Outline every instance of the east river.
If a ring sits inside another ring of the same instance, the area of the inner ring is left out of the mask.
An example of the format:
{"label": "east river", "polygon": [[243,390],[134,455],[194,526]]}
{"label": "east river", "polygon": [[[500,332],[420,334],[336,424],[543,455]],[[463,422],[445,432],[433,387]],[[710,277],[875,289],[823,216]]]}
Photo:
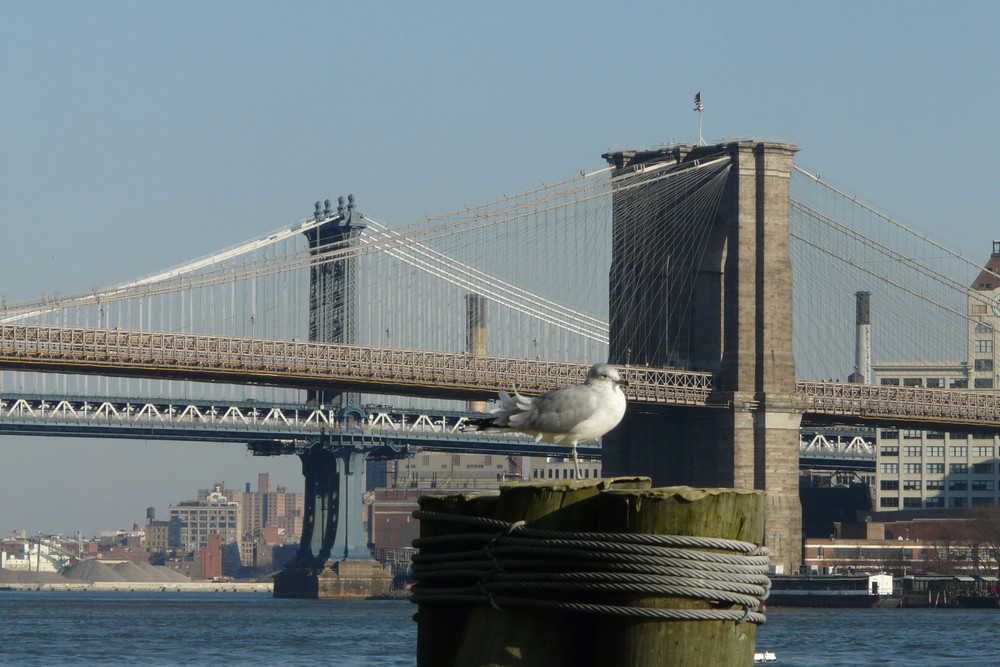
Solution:
{"label": "east river", "polygon": [[[269,594],[233,593],[101,593],[0,591],[0,665],[209,665],[308,665],[381,666],[414,664],[416,624],[411,620],[417,606],[397,601],[316,601],[274,600]],[[910,609],[771,609],[758,633],[757,650],[775,652],[780,666],[852,665],[983,665],[1000,663],[1000,610]]]}

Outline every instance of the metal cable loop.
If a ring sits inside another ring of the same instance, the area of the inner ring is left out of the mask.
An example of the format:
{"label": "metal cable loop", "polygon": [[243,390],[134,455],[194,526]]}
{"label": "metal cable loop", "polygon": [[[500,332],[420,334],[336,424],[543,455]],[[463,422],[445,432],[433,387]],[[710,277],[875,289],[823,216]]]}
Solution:
{"label": "metal cable loop", "polygon": [[[423,521],[450,521],[481,532],[469,532],[415,539],[414,546],[458,549],[439,553],[419,553],[413,557],[413,575],[416,582],[410,600],[419,603],[454,602],[491,605],[494,609],[531,606],[579,612],[664,620],[723,620],[763,623],[766,617],[757,611],[770,592],[767,549],[747,542],[690,536],[648,535],[540,530],[526,527],[523,521],[510,523],[494,519],[418,511],[412,514]],[[684,610],[639,608],[581,602],[574,599],[582,593],[679,597],[704,600],[713,605],[734,605],[737,609]],[[545,601],[530,596],[531,591],[547,593]],[[572,600],[556,600],[562,593],[573,596]],[[705,550],[719,549],[738,552],[736,554]]]}
{"label": "metal cable loop", "polygon": [[[516,531],[519,535],[540,538],[560,539],[573,534],[574,539],[598,541],[614,541],[618,543],[643,544],[658,546],[668,546],[710,548],[749,553],[756,551],[759,545],[742,541],[708,537],[623,533],[566,532],[532,528],[525,525],[524,521],[510,523],[500,520],[483,517],[458,515],[420,510],[416,510],[412,514],[415,519],[468,524],[474,526],[480,526],[484,529],[500,530],[505,533],[512,533]],[[414,546],[419,548],[419,543],[425,540],[432,540],[447,536],[438,536],[414,540]]]}
{"label": "metal cable loop", "polygon": [[488,597],[473,595],[463,595],[443,596],[430,600],[421,595],[412,595],[411,600],[416,603],[437,602],[447,602],[471,604],[492,604],[497,609],[509,607],[521,607],[543,608],[582,613],[589,613],[649,620],[730,620],[738,623],[747,621],[757,624],[762,624],[767,621],[763,613],[747,609],[723,610],[665,609],[594,604],[586,603],[501,596]]}

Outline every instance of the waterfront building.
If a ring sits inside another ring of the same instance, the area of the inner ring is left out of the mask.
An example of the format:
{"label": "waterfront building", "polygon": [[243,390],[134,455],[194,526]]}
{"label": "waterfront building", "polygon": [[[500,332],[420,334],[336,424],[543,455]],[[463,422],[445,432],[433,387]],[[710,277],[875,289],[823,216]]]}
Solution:
{"label": "waterfront building", "polygon": [[[198,551],[209,545],[209,535],[219,535],[224,545],[236,545],[241,561],[245,550],[242,546],[242,515],[238,502],[232,501],[217,489],[206,496],[205,501],[188,501],[168,507],[168,515],[171,521],[176,520],[179,524],[179,539],[181,548],[188,551]],[[251,564],[248,559],[245,565]]]}
{"label": "waterfront building", "polygon": [[145,546],[148,551],[158,553],[166,553],[169,549],[181,547],[181,524],[177,518],[169,521],[158,521],[151,518],[147,523],[145,529]]}
{"label": "waterfront building", "polygon": [[[1000,450],[1000,438],[991,434],[951,430],[925,431],[917,429],[877,429],[876,505],[878,510],[935,509],[961,509],[980,506],[997,506],[999,485],[997,455]],[[873,364],[874,382],[883,385],[952,389],[995,390],[998,386],[997,332],[1000,328],[1000,264],[1000,241],[995,241],[989,261],[969,289],[967,311],[969,315],[967,345],[963,360],[952,363]]]}
{"label": "waterfront building", "polygon": [[199,501],[204,502],[212,492],[222,493],[231,501],[239,503],[241,510],[242,534],[246,563],[253,563],[253,546],[259,539],[262,531],[268,523],[283,529],[286,543],[298,540],[301,535],[304,503],[303,493],[291,493],[285,486],[278,486],[273,491],[271,473],[259,473],[258,478],[257,491],[251,491],[251,484],[246,482],[245,489],[227,488],[224,482],[215,483],[212,489],[203,489],[198,492]]}

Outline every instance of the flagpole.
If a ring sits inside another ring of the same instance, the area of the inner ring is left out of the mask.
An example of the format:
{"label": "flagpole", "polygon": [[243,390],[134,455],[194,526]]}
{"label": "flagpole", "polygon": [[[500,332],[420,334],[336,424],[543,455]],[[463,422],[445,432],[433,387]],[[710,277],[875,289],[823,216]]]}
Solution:
{"label": "flagpole", "polygon": [[699,145],[706,145],[703,138],[702,125],[702,113],[704,108],[701,99],[701,91],[699,91],[694,97],[694,108],[699,114]]}

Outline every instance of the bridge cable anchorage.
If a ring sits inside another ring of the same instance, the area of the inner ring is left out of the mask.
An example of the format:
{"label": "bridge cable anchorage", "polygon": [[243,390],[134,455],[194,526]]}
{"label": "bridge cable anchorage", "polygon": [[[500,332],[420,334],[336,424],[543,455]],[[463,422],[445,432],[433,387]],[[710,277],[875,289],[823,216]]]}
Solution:
{"label": "bridge cable anchorage", "polygon": [[[411,601],[422,604],[444,603],[487,604],[498,610],[508,607],[534,607],[622,617],[664,620],[725,620],[762,624],[767,620],[761,610],[770,590],[768,549],[758,545],[734,540],[688,536],[557,531],[532,529],[519,522],[512,523],[480,517],[455,515],[417,510],[412,515],[421,521],[456,522],[467,525],[470,532],[415,539],[416,548],[434,546],[435,554],[418,553],[412,558],[414,580]],[[579,601],[579,593],[605,594],[624,593],[696,599],[731,609],[653,609]],[[705,549],[716,549],[736,553],[721,553]]]}

